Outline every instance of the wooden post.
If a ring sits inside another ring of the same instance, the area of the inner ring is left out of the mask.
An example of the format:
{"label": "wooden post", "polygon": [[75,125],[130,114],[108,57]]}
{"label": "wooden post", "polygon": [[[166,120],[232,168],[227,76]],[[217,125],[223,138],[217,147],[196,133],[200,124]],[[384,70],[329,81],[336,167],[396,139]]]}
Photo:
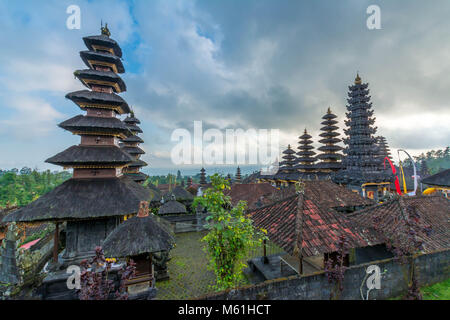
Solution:
{"label": "wooden post", "polygon": [[299,265],[298,272],[301,276],[303,272],[303,250],[302,246],[303,242],[303,214],[305,186],[303,182],[300,181],[297,186],[297,196],[298,198],[296,220],[296,247],[298,251]]}
{"label": "wooden post", "polygon": [[149,253],[149,266],[150,282],[150,287],[154,286],[153,285],[153,284],[154,274],[153,276],[154,271],[152,261],[152,253]]}
{"label": "wooden post", "polygon": [[58,256],[59,238],[59,222],[56,222],[55,225],[54,241],[53,256],[53,262],[56,263],[58,262]]}
{"label": "wooden post", "polygon": [[263,242],[263,263],[266,264],[268,263],[266,244],[266,239],[264,239]]}

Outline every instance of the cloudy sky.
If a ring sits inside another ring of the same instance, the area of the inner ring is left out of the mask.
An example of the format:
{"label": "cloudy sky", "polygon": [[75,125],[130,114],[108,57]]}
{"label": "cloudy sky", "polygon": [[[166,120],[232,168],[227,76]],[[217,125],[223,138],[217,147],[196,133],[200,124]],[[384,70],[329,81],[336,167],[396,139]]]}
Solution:
{"label": "cloudy sky", "polygon": [[[415,155],[429,149],[445,148],[450,142],[450,1],[378,1],[346,0],[340,1],[254,0],[76,1],[0,0],[0,169],[26,166],[55,170],[59,168],[44,163],[45,159],[80,141],[56,125],[64,120],[81,113],[75,105],[64,97],[67,92],[83,89],[81,83],[73,77],[73,70],[86,68],[77,53],[85,48],[81,37],[98,34],[101,20],[108,22],[113,38],[121,44],[126,72],[122,76],[129,90],[122,95],[134,109],[142,124],[146,160],[154,168],[174,167],[170,159],[172,131],[177,128],[191,129],[195,120],[202,120],[205,128],[280,129],[280,150],[290,143],[296,145],[298,135],[307,127],[316,141],[322,116],[329,106],[338,115],[341,128],[345,117],[347,92],[358,70],[364,82],[369,82],[379,135],[385,135],[392,149],[402,148]],[[370,30],[366,27],[367,7],[375,3],[381,8],[381,30]],[[74,4],[81,8],[81,30],[70,30],[66,28],[67,7]]]}

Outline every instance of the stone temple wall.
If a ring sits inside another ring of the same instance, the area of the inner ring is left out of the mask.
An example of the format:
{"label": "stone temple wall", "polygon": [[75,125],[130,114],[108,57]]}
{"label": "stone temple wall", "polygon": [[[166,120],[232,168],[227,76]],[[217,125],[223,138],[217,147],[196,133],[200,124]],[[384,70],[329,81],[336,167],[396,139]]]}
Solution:
{"label": "stone temple wall", "polygon": [[[273,280],[266,281],[262,283],[225,291],[210,295],[200,297],[197,299],[220,300],[248,300],[252,299],[287,300],[329,300],[333,284],[329,283],[326,274],[322,271],[311,275],[302,277],[294,276]],[[343,290],[339,299],[356,300],[361,300],[363,295],[367,298],[367,289],[366,282],[369,275],[365,272],[370,265],[377,265],[381,270],[381,288],[370,290],[369,299],[385,299],[402,295],[408,289],[404,278],[407,266],[401,266],[392,259],[386,259],[350,267],[345,273]],[[419,255],[415,260],[418,272],[419,285],[429,285],[443,281],[450,277],[450,249]]]}

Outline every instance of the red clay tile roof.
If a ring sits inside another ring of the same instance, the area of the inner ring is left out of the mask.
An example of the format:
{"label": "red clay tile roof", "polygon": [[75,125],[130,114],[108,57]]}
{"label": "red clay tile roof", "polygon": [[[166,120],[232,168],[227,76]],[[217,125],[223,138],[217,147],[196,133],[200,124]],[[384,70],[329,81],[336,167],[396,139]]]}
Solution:
{"label": "red clay tile roof", "polygon": [[231,197],[232,201],[232,205],[234,206],[241,200],[247,202],[247,206],[250,210],[259,206],[257,204],[262,197],[266,197],[271,195],[278,190],[269,183],[250,183],[248,184],[232,184],[231,189],[225,190],[224,194]]}
{"label": "red clay tile roof", "polygon": [[359,227],[369,241],[381,243],[381,237],[375,235],[374,222],[374,218],[379,218],[379,228],[388,234],[395,231],[402,216],[401,207],[406,214],[408,206],[415,207],[423,225],[428,225],[432,228],[430,235],[423,235],[424,249],[427,252],[443,249],[448,249],[450,246],[450,201],[442,195],[427,196],[422,195],[411,197],[402,197],[403,205],[398,198],[390,201],[357,211],[349,215],[349,219],[354,225]]}
{"label": "red clay tile roof", "polygon": [[[368,242],[353,228],[344,215],[326,207],[321,206],[315,201],[306,195],[308,188],[306,188],[303,206],[303,254],[306,256],[313,256],[324,253],[330,253],[337,250],[338,237],[345,234],[351,247],[364,247],[372,244]],[[296,242],[296,235],[295,226],[298,203],[298,196],[294,195],[271,205],[256,209],[250,212],[252,218],[256,227],[266,229],[268,233],[268,238],[287,252],[292,255],[294,252],[294,246]]]}
{"label": "red clay tile roof", "polygon": [[[375,201],[365,198],[354,192],[329,180],[314,180],[312,181],[304,181],[305,194],[308,198],[317,202],[321,206],[325,208],[352,207],[361,207],[373,205]],[[267,205],[288,197],[295,195],[295,188],[293,187],[277,190],[272,196],[264,198],[264,204]]]}

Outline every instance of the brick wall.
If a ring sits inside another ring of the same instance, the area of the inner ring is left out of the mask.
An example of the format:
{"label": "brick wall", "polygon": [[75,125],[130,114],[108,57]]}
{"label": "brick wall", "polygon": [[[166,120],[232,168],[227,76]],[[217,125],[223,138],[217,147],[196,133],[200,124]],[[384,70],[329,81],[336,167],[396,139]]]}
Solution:
{"label": "brick wall", "polygon": [[[274,280],[266,281],[260,284],[247,286],[232,290],[225,291],[215,294],[199,297],[199,299],[218,300],[231,300],[240,299],[244,300],[263,299],[278,300],[289,299],[310,300],[329,299],[332,287],[323,271],[312,275],[301,277],[295,276]],[[392,297],[398,296],[405,292],[407,288],[404,278],[405,268],[400,265],[391,259],[386,259],[350,267],[345,273],[344,284],[344,289],[339,299],[351,299],[362,300],[360,289],[362,285],[364,296],[367,292],[366,281],[366,268],[370,265],[376,265],[380,267],[382,273],[385,271],[381,278],[381,289],[375,289],[370,292],[369,299],[386,299]],[[420,285],[428,285],[440,282],[450,277],[450,249],[445,250],[418,256],[415,260],[418,272]]]}

